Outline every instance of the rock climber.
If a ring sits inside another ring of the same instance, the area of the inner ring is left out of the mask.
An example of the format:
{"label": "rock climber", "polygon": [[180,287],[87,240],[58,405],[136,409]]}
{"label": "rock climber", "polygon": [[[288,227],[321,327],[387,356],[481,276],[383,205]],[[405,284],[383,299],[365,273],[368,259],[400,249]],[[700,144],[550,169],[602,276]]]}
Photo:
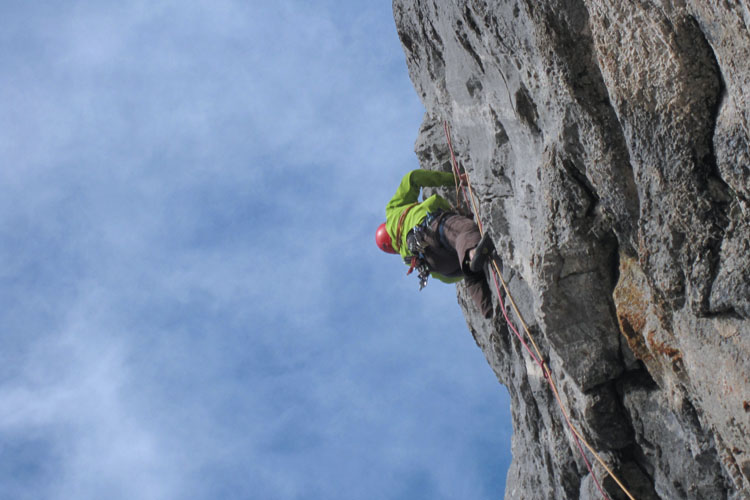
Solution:
{"label": "rock climber", "polygon": [[[485,318],[491,318],[493,314],[492,298],[484,273],[484,264],[494,249],[493,243],[486,232],[483,238],[473,219],[457,214],[446,199],[436,194],[419,203],[419,198],[421,187],[455,186],[456,180],[452,173],[416,169],[404,176],[395,194],[386,207],[386,221],[376,229],[376,243],[385,253],[400,254],[410,268],[407,275],[417,268],[420,281],[420,290],[425,286],[430,275],[443,282],[454,283],[464,279],[470,296]],[[468,181],[465,174],[460,174],[458,181],[464,184]]]}

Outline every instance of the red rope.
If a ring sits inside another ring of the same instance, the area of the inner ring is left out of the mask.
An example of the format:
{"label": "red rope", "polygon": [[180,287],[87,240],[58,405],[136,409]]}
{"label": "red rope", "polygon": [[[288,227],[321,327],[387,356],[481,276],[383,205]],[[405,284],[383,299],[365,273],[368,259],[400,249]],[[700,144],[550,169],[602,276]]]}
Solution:
{"label": "red rope", "polygon": [[498,293],[498,297],[501,307],[503,315],[509,327],[519,340],[528,353],[540,367],[546,379],[547,377],[547,373],[544,362],[539,359],[511,321],[508,316],[503,299],[502,298],[500,288],[496,274],[493,268],[492,275]]}
{"label": "red rope", "polygon": [[[444,127],[451,156],[454,175],[455,179],[460,179],[460,174],[454,152],[447,123],[447,121],[444,121]],[[457,195],[457,203],[460,209],[460,198],[459,193],[463,193],[464,203],[466,206],[468,212],[471,213],[471,208],[469,203],[465,185],[462,191],[459,190],[459,186],[457,183],[456,187]],[[481,220],[479,223],[481,228]],[[478,220],[478,217],[475,218]]]}
{"label": "red rope", "polygon": [[[497,276],[495,270],[492,268],[492,275],[496,288],[502,312],[507,324],[525,348],[528,353],[541,368],[544,376],[551,388],[553,387],[549,370],[544,362],[540,360],[531,349],[527,342],[525,341],[509,318],[502,298]],[[592,477],[599,491],[605,500],[610,500],[604,491],[592,469],[591,465],[586,456],[577,434],[572,432],[575,443],[584,461],[588,471]],[[573,430],[573,426],[569,419],[566,412],[562,411],[563,415],[569,427]]]}

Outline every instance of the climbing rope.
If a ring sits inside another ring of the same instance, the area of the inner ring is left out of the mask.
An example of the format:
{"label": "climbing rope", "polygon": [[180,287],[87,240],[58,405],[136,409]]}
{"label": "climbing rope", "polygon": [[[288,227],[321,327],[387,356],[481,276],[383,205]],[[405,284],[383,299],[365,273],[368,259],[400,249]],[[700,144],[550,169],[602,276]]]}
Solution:
{"label": "climbing rope", "polygon": [[[496,260],[492,258],[492,274],[505,321],[531,357],[539,366],[553,393],[564,418],[572,433],[573,438],[587,468],[603,498],[609,500],[600,483],[593,471],[590,463],[583,449],[582,444],[586,447],[630,500],[636,500],[633,496],[573,424],[565,408],[556,385],[553,379],[552,374],[535,340],[521,314],[503,277]],[[526,335],[533,346],[533,351],[510,319],[506,310],[505,303],[502,298],[498,278],[507,297]],[[484,231],[468,173],[465,174],[467,187],[464,191],[465,198],[467,188],[471,201],[471,205],[480,234],[484,236]],[[444,127],[450,151],[454,173],[454,177],[459,178],[460,174],[453,149],[451,138],[447,121],[444,121]]]}
{"label": "climbing rope", "polygon": [[[447,139],[453,167],[456,192],[456,199],[458,211],[461,212],[461,192],[463,195],[464,203],[466,204],[467,214],[471,212],[468,202],[468,198],[466,192],[466,187],[459,183],[459,179],[460,175],[458,169],[457,163],[454,152],[447,122],[446,120],[444,123],[444,128]],[[466,178],[468,184],[468,175]]]}

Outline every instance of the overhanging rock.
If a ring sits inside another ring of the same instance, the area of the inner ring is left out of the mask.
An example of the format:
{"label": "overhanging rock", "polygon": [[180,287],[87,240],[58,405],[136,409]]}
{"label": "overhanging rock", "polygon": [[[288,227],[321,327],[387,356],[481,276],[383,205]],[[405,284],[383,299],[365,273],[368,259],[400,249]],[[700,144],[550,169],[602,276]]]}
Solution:
{"label": "overhanging rock", "polygon": [[[480,204],[479,216],[496,241],[505,277],[527,323],[538,338],[573,422],[638,499],[750,499],[750,126],[750,11],[743,3],[693,0],[606,2],[580,0],[500,1],[394,0],[394,13],[412,81],[427,111],[416,147],[422,168],[451,169],[442,122],[449,123],[458,161],[469,173]],[[512,398],[513,456],[505,498],[596,498],[600,496],[579,455],[540,370],[507,331],[500,314],[490,322],[479,316],[459,285],[459,299],[476,342]],[[623,496],[598,465],[594,470],[614,499]]]}

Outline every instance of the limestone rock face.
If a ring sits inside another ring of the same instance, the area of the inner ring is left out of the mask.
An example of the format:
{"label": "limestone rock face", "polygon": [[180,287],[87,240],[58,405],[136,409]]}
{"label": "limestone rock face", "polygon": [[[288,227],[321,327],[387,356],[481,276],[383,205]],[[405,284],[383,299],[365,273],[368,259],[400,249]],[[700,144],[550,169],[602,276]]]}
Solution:
{"label": "limestone rock face", "polygon": [[[415,146],[422,168],[451,170],[444,123],[448,122],[458,162],[469,174],[479,205],[478,216],[496,241],[504,277],[549,366],[571,420],[637,499],[750,499],[750,8],[744,0],[633,0],[610,2],[595,0],[394,0],[394,14],[412,80],[427,112]],[[513,456],[506,493],[507,499],[600,498],[541,371],[506,326],[499,311],[491,321],[483,319],[459,285],[459,298],[475,340],[512,398]],[[612,498],[626,498],[597,463],[594,471]]]}

